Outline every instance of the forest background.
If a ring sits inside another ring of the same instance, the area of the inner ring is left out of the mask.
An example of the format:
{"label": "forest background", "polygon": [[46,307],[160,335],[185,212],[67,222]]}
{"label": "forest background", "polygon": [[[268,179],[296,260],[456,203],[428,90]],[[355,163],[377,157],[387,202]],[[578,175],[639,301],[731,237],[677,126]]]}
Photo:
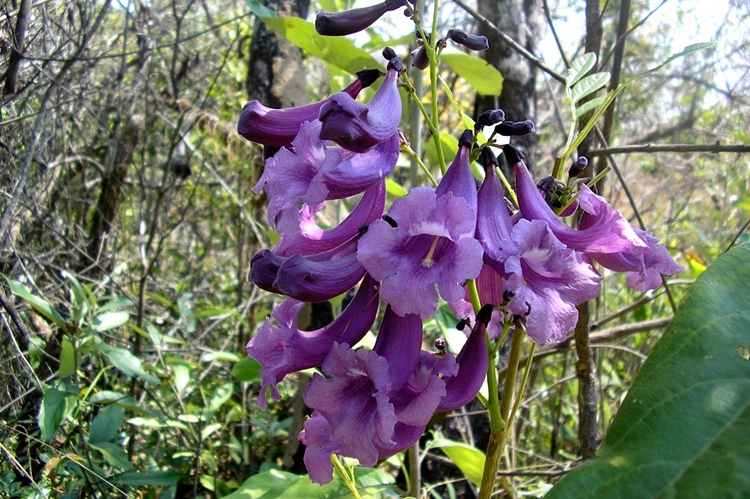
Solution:
{"label": "forest background", "polygon": [[[343,0],[248,1],[162,0],[149,1],[12,0],[0,6],[0,274],[0,321],[0,497],[259,497],[240,485],[255,476],[254,490],[298,483],[295,475],[269,474],[272,469],[304,474],[297,434],[306,412],[299,395],[309,380],[304,374],[281,384],[282,400],[265,412],[257,408],[259,366],[244,355],[244,347],[275,302],[247,281],[250,257],[276,237],[265,225],[264,200],[249,191],[259,177],[262,150],[235,133],[242,104],[254,98],[274,108],[314,102],[346,85],[363,64],[382,64],[381,49],[391,45],[404,57],[416,44],[396,11],[346,45],[312,41],[308,24],[281,32],[274,15],[308,18],[318,11],[352,7]],[[600,133],[582,146],[596,168],[617,167],[599,189],[634,222],[638,216],[688,270],[670,281],[671,299],[679,303],[690,283],[730,247],[745,241],[750,206],[748,118],[750,114],[750,4],[741,1],[713,2],[707,12],[691,2],[480,0],[473,3],[446,2],[441,6],[440,31],[456,28],[487,35],[492,48],[482,55],[503,75],[501,87],[474,65],[441,65],[441,74],[468,115],[500,106],[512,120],[534,119],[538,133],[523,143],[537,178],[549,174],[571,123],[563,86],[551,73],[564,74],[569,61],[588,51],[599,55],[597,70],[611,72],[611,87],[662,63],[691,42],[715,42],[631,83],[600,121]],[[619,278],[607,278],[602,298],[588,305],[587,343],[570,341],[538,349],[501,475],[504,493],[543,494],[582,459],[593,455],[641,366],[673,316],[670,297],[661,290],[643,296],[627,290]],[[487,438],[486,417],[477,403],[434,423],[420,447],[422,497],[475,497],[471,466]],[[363,479],[384,496],[409,487],[401,461],[393,458]],[[404,158],[388,193],[395,197],[413,181],[413,169]],[[451,335],[457,319],[445,309],[425,327],[436,334]],[[308,327],[315,328],[341,306],[312,307]],[[463,129],[453,103],[438,102],[444,121]],[[413,120],[404,119],[403,129],[426,136]],[[594,401],[594,413],[586,416],[579,401]],[[500,38],[512,38],[531,58]]]}

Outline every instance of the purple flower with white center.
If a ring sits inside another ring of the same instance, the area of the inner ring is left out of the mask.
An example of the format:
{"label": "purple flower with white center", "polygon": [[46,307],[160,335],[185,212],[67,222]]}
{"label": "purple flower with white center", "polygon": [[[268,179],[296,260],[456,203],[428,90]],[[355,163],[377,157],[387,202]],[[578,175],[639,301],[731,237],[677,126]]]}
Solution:
{"label": "purple flower with white center", "polygon": [[294,298],[301,301],[318,302],[328,300],[345,292],[353,287],[365,275],[365,269],[358,260],[356,251],[357,239],[353,239],[330,251],[306,256],[295,254],[289,257],[282,257],[267,249],[262,250],[251,259],[250,280],[262,289]]}
{"label": "purple flower with white center", "polygon": [[299,212],[295,214],[293,210],[283,210],[278,220],[277,229],[281,234],[279,242],[273,251],[278,256],[291,256],[298,253],[302,255],[310,255],[331,250],[358,236],[366,229],[368,225],[382,216],[385,208],[386,196],[385,180],[382,180],[367,190],[357,205],[347,217],[337,226],[328,230],[320,228],[315,219],[315,210],[307,205],[303,205]]}
{"label": "purple flower with white center", "polygon": [[401,117],[401,102],[397,85],[401,63],[400,58],[395,58],[388,62],[388,71],[381,86],[367,105],[358,102],[347,93],[343,92],[332,95],[320,109],[319,120],[323,123],[319,136],[321,140],[332,140],[344,148],[355,152],[362,153],[394,136],[397,132]]}
{"label": "purple flower with white center", "polygon": [[[684,272],[684,267],[675,262],[664,246],[658,245],[659,239],[640,229],[631,226],[633,230],[648,247],[646,253],[622,251],[615,253],[587,253],[591,257],[604,267],[617,272],[628,272],[626,283],[629,287],[642,292],[658,288],[662,282],[662,275],[671,276]],[[583,185],[578,199],[584,213],[581,219],[580,226],[585,229],[596,224],[598,214],[606,211],[606,201],[591,191],[587,186]]]}
{"label": "purple flower with white center", "polygon": [[522,159],[508,155],[508,160],[513,164],[516,177],[516,186],[520,210],[524,218],[531,220],[542,220],[547,224],[558,239],[564,244],[578,251],[589,253],[614,253],[624,251],[645,253],[647,246],[637,235],[620,211],[612,210],[608,203],[598,207],[596,222],[586,229],[575,230],[565,225],[545,202]]}
{"label": "purple flower with white center", "polygon": [[355,344],[364,336],[373,324],[379,305],[377,282],[366,275],[355,296],[340,316],[326,327],[312,331],[299,330],[297,323],[299,313],[305,303],[292,299],[287,299],[271,313],[279,327],[273,325],[268,317],[255,337],[246,345],[247,354],[259,361],[262,367],[261,374],[262,381],[258,403],[261,408],[266,409],[266,391],[271,386],[274,399],[278,400],[280,396],[275,385],[281,381],[287,374],[321,365],[335,342]]}
{"label": "purple flower with white center", "polygon": [[[358,459],[363,466],[373,467],[382,456],[391,455],[419,438],[431,416],[446,393],[444,380],[440,375],[454,375],[456,371],[453,356],[446,356],[430,365],[423,361],[421,320],[415,315],[397,316],[389,306],[386,310],[374,349],[370,351],[365,349],[354,351],[346,344],[335,343],[321,368],[328,378],[315,374],[304,396],[305,404],[314,410],[313,417],[305,423],[305,429],[299,438],[306,444],[305,462],[312,481],[323,484],[333,479],[330,456],[333,452]],[[415,437],[413,441],[406,441],[406,436]]]}
{"label": "purple flower with white center", "polygon": [[347,10],[340,12],[331,12],[321,11],[316,15],[315,26],[316,32],[321,35],[328,36],[343,36],[355,33],[366,29],[386,13],[397,9],[406,5],[406,0],[386,0],[383,2],[372,6]]}
{"label": "purple flower with white center", "polygon": [[388,214],[395,223],[396,228],[383,220],[375,221],[360,240],[358,248],[358,259],[373,277],[381,282],[381,296],[398,315],[416,314],[426,319],[435,313],[438,302],[437,286],[442,297],[449,302],[459,301],[465,293],[461,285],[465,280],[474,278],[479,274],[482,264],[482,247],[473,237],[476,223],[475,210],[465,199],[449,193],[437,197],[434,189],[425,187],[413,188],[406,197],[395,200]]}
{"label": "purple flower with white center", "polygon": [[[265,146],[276,147],[288,147],[296,136],[302,123],[317,120],[321,108],[329,99],[302,106],[282,109],[268,108],[256,100],[249,102],[244,106],[238,121],[237,129],[239,134],[248,140]],[[356,80],[342,91],[354,99],[365,88],[369,86],[383,74],[378,69],[371,69],[358,72]]]}
{"label": "purple flower with white center", "polygon": [[340,147],[328,146],[318,137],[322,124],[318,121],[313,121],[302,125],[293,143],[294,151],[284,148],[267,161],[263,174],[252,191],[257,194],[264,189],[269,198],[268,213],[268,221],[274,226],[281,211],[288,209],[299,212],[298,203],[302,202],[316,210],[324,200],[341,199],[361,193],[382,180],[394,170],[399,154],[399,141],[397,133],[365,153],[354,153]]}
{"label": "purple flower with white center", "polygon": [[578,315],[575,305],[594,298],[599,294],[601,277],[589,264],[584,262],[579,254],[562,244],[543,221],[522,219],[517,222],[513,229],[512,236],[518,250],[505,261],[505,270],[508,275],[507,289],[513,296],[507,304],[507,312],[526,317],[526,330],[532,340],[539,344],[564,341],[567,333],[575,327]]}

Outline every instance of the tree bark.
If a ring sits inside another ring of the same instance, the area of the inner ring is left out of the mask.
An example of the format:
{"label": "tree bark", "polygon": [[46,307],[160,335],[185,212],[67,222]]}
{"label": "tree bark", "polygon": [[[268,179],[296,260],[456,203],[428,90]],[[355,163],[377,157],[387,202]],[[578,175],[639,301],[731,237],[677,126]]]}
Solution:
{"label": "tree bark", "polygon": [[[535,86],[537,70],[529,61],[491,32],[487,32],[490,48],[481,54],[487,61],[499,70],[503,77],[503,87],[500,97],[478,97],[475,109],[476,115],[488,109],[504,109],[507,120],[520,121],[534,118],[536,114],[536,95]],[[478,0],[478,12],[496,25],[501,31],[508,35],[530,52],[534,53],[535,42],[541,35],[544,24],[543,9],[541,0]],[[528,168],[533,172],[535,147],[538,141],[536,134],[531,134],[526,136],[513,138],[513,144],[525,150]]]}

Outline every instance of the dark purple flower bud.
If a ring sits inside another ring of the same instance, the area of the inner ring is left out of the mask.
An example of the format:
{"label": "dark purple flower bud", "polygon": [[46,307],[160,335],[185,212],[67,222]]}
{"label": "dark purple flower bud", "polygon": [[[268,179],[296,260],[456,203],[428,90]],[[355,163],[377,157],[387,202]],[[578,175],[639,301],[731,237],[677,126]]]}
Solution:
{"label": "dark purple flower bud", "polygon": [[479,35],[468,34],[460,30],[450,29],[445,39],[451,39],[455,42],[466,47],[471,50],[477,51],[486,50],[490,47],[487,39],[485,36]]}
{"label": "dark purple flower bud", "polygon": [[437,338],[434,343],[436,349],[441,353],[445,353],[446,348],[447,344],[445,339],[443,338]]}
{"label": "dark purple flower bud", "polygon": [[501,109],[496,109],[492,110],[487,110],[481,113],[477,119],[476,125],[478,129],[480,127],[491,126],[501,122],[505,120],[505,112]]}
{"label": "dark purple flower bud", "polygon": [[498,124],[495,128],[495,132],[505,136],[523,136],[535,132],[535,128],[534,123],[530,120],[525,120],[527,121],[519,122],[505,121]]}
{"label": "dark purple flower bud", "polygon": [[460,137],[458,143],[460,147],[464,147],[471,148],[474,138],[474,133],[470,130],[465,130]]}
{"label": "dark purple flower bud", "polygon": [[563,186],[557,182],[555,178],[551,176],[547,176],[539,180],[537,184],[537,188],[542,192],[546,199],[549,199],[554,196],[559,196],[563,194]]}
{"label": "dark purple flower bud", "polygon": [[427,55],[425,47],[421,45],[418,48],[411,52],[412,62],[412,66],[420,70],[423,70],[429,67],[429,58]]}
{"label": "dark purple flower bud", "polygon": [[574,162],[569,171],[569,175],[572,177],[576,177],[584,171],[588,165],[588,160],[585,156],[581,156]]}
{"label": "dark purple flower bud", "polygon": [[371,25],[387,12],[398,9],[406,4],[406,0],[386,0],[385,2],[368,7],[352,9],[346,11],[330,13],[331,12],[320,11],[316,17],[315,27],[318,34],[326,36],[343,36],[358,32],[367,28]]}
{"label": "dark purple flower bud", "polygon": [[499,167],[499,162],[497,158],[493,152],[489,147],[484,147],[481,152],[480,158],[482,165],[486,168]]}
{"label": "dark purple flower bud", "polygon": [[403,63],[400,57],[395,56],[389,60],[387,67],[388,70],[394,70],[398,73],[402,73],[404,71],[403,64]]}
{"label": "dark purple flower bud", "polygon": [[502,145],[503,152],[509,165],[514,165],[525,160],[525,154],[519,149],[509,144]]}
{"label": "dark purple flower bud", "polygon": [[385,59],[389,61],[396,57],[397,57],[397,55],[394,49],[390,47],[386,47],[385,49],[384,47],[382,54]]}
{"label": "dark purple flower bud", "polygon": [[361,84],[362,88],[366,88],[370,86],[382,76],[385,75],[378,69],[366,69],[358,71],[356,74],[358,80]]}

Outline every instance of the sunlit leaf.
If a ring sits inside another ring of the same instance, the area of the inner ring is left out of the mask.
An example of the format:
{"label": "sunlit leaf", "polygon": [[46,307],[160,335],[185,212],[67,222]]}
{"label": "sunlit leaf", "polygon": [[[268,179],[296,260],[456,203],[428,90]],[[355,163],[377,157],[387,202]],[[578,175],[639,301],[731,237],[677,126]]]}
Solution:
{"label": "sunlit leaf", "polygon": [[106,312],[97,316],[92,320],[91,329],[96,332],[102,332],[119,327],[126,323],[129,319],[129,313],[122,311],[115,312]]}
{"label": "sunlit leaf", "polygon": [[259,0],[245,0],[248,7],[256,16],[264,18],[274,18],[278,17],[276,13],[272,10],[263,5]]}
{"label": "sunlit leaf", "polygon": [[595,53],[586,53],[572,61],[571,66],[568,71],[565,81],[568,88],[572,87],[575,83],[588,73],[594,66],[597,59]]}
{"label": "sunlit leaf", "polygon": [[68,328],[66,322],[57,310],[48,302],[42,298],[32,294],[26,286],[19,282],[6,278],[10,289],[13,294],[23,299],[33,308],[39,313],[49,320],[53,322],[64,331],[68,333]]}
{"label": "sunlit leaf", "polygon": [[576,498],[682,498],[750,497],[750,363],[744,355],[750,347],[750,309],[746,303],[750,290],[750,245],[742,245],[724,255],[708,268],[689,290],[669,327],[649,356],[612,423],[597,457],[585,463],[565,476],[546,498],[551,499]]}
{"label": "sunlit leaf", "polygon": [[386,180],[386,190],[388,195],[395,198],[407,196],[408,192],[404,187],[394,181],[389,177]]}
{"label": "sunlit leaf", "polygon": [[601,96],[590,100],[582,104],[581,106],[576,108],[576,114],[575,118],[578,119],[587,113],[595,109],[601,105],[605,100],[607,96]]}
{"label": "sunlit leaf", "polygon": [[61,347],[59,371],[60,378],[65,378],[74,374],[76,370],[76,365],[75,350],[71,342],[67,339],[63,339]]}
{"label": "sunlit leaf", "polygon": [[574,86],[571,91],[571,100],[575,103],[587,96],[599,90],[605,86],[610,79],[610,72],[599,72],[585,77]]}
{"label": "sunlit leaf", "polygon": [[474,485],[478,485],[481,483],[485,460],[485,454],[480,450],[467,444],[443,438],[437,438],[429,443],[429,448],[440,448]]}
{"label": "sunlit leaf", "polygon": [[383,67],[369,53],[355,46],[352,41],[344,37],[326,37],[318,35],[313,24],[297,17],[270,18],[264,16],[263,21],[273,30],[309,54],[313,55],[332,65],[353,75],[358,71],[367,68],[379,68]]}
{"label": "sunlit leaf", "polygon": [[142,380],[158,384],[160,380],[156,377],[145,372],[139,359],[129,351],[122,348],[106,344],[98,341],[95,346],[102,354],[106,356],[115,367],[127,375],[141,378]]}
{"label": "sunlit leaf", "polygon": [[460,76],[480,94],[490,96],[500,95],[503,83],[503,78],[500,72],[486,61],[478,57],[462,53],[443,53],[440,58],[454,71]]}

